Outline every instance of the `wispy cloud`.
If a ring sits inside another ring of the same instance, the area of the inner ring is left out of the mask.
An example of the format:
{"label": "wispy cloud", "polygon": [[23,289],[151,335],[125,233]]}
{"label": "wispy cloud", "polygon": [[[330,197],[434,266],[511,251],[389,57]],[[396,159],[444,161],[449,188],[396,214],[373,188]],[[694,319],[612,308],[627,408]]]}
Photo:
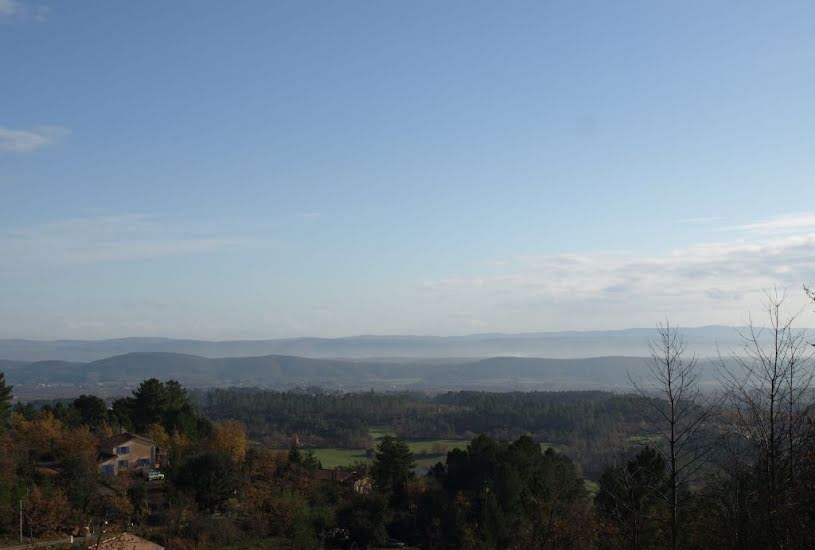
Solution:
{"label": "wispy cloud", "polygon": [[0,152],[11,153],[28,153],[57,143],[70,134],[69,130],[65,128],[57,126],[45,126],[28,129],[12,129],[0,126]]}
{"label": "wispy cloud", "polygon": [[552,299],[593,299],[626,293],[671,296],[691,295],[726,288],[730,293],[757,290],[780,279],[782,283],[799,284],[815,275],[815,234],[751,242],[743,241],[708,243],[671,251],[659,256],[644,256],[620,254],[581,254],[546,256],[511,261],[512,272],[499,275],[443,279],[425,282],[421,287],[430,291],[494,291],[503,293],[542,296]]}
{"label": "wispy cloud", "polygon": [[804,230],[815,230],[815,213],[811,212],[801,212],[774,217],[753,223],[731,226],[723,228],[726,231],[746,232],[760,234],[773,234],[797,232]]}
{"label": "wispy cloud", "polygon": [[281,242],[268,239],[261,239],[232,231],[226,226],[210,223],[192,223],[140,214],[78,218],[17,228],[0,233],[0,266],[6,263],[10,266],[86,264],[190,255],[242,248],[265,248],[282,246]]}
{"label": "wispy cloud", "polygon": [[699,217],[685,218],[676,220],[676,223],[681,224],[688,224],[692,225],[701,224],[707,224],[717,222],[723,218],[716,216],[708,216],[706,217]]}
{"label": "wispy cloud", "polygon": [[315,219],[320,218],[322,214],[320,212],[314,211],[303,211],[297,213],[297,217],[305,219]]}
{"label": "wispy cloud", "polygon": [[0,17],[9,17],[13,16],[18,13],[21,9],[20,3],[15,0],[0,0]]}
{"label": "wispy cloud", "polygon": [[[760,303],[762,290],[777,285],[794,289],[807,282],[815,285],[815,231],[794,234],[749,236],[728,241],[702,243],[653,255],[625,253],[586,253],[517,258],[495,264],[484,274],[424,281],[419,288],[439,310],[467,310],[471,316],[508,321],[535,318],[547,319],[540,326],[569,327],[572,319],[576,321],[574,328],[626,326],[647,324],[666,314],[677,315],[691,324],[710,322],[738,322],[748,310]],[[798,216],[778,225],[787,228],[808,228],[806,216]],[[746,227],[775,227],[771,222],[747,225]]]}
{"label": "wispy cloud", "polygon": [[51,8],[46,5],[32,5],[16,0],[0,0],[0,20],[4,19],[9,20],[45,22],[48,18],[51,12]]}

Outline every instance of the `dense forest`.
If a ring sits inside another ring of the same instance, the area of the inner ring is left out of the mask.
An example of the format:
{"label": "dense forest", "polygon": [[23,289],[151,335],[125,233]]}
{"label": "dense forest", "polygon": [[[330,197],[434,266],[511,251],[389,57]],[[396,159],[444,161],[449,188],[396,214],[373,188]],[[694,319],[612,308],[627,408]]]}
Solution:
{"label": "dense forest", "polygon": [[501,440],[511,440],[527,434],[537,441],[563,446],[584,468],[590,477],[599,477],[603,466],[613,455],[630,447],[631,436],[642,435],[647,428],[643,423],[642,397],[601,392],[451,392],[434,396],[411,393],[386,394],[369,392],[357,393],[326,392],[313,388],[299,392],[281,392],[240,389],[221,389],[193,394],[207,417],[217,420],[236,419],[244,423],[251,438],[270,446],[285,446],[295,434],[308,445],[354,448],[374,446],[369,427],[375,426],[386,429],[408,439],[471,439],[479,433]]}

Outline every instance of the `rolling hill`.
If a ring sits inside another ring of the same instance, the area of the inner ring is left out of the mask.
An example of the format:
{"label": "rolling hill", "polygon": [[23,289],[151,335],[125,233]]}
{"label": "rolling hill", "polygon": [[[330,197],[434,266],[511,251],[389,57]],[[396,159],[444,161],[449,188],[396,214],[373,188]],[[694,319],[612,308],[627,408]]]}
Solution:
{"label": "rolling hill", "polygon": [[[87,362],[135,352],[159,352],[185,354],[208,358],[251,357],[274,355],[329,359],[377,359],[384,358],[411,359],[452,357],[475,359],[500,356],[572,358],[615,356],[642,356],[648,354],[648,340],[656,335],[654,329],[633,328],[623,330],[601,331],[575,331],[508,334],[478,334],[462,336],[356,336],[341,338],[297,338],[270,340],[213,341],[159,338],[128,338],[105,340],[57,340],[53,341],[0,339],[0,358],[25,362],[55,360]],[[709,326],[682,329],[690,350],[701,356],[716,356],[716,344],[723,350],[739,346],[738,336],[733,327]]]}
{"label": "rolling hill", "polygon": [[6,372],[9,382],[18,386],[53,385],[134,385],[147,378],[175,379],[190,387],[204,387],[238,385],[278,388],[304,387],[313,385],[341,389],[377,388],[382,389],[443,389],[466,388],[516,389],[627,389],[629,385],[627,373],[640,377],[646,367],[648,359],[636,357],[601,357],[585,359],[562,359],[499,357],[476,360],[460,359],[439,361],[370,361],[335,359],[318,359],[280,355],[227,358],[208,358],[186,354],[155,352],[135,352],[89,362],[41,361],[15,367]]}

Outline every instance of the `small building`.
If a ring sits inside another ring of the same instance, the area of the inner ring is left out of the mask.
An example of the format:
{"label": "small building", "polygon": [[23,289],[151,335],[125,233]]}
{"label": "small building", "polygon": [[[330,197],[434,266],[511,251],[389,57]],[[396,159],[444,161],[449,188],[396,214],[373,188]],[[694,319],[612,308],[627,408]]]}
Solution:
{"label": "small building", "polygon": [[355,473],[345,482],[350,484],[356,494],[369,495],[373,493],[373,482],[370,476]]}
{"label": "small building", "polygon": [[320,469],[315,472],[315,479],[319,481],[330,482],[335,483],[349,487],[355,492],[359,494],[371,494],[373,487],[372,481],[370,477],[362,473],[337,468],[332,470]]}
{"label": "small building", "polygon": [[121,470],[138,469],[151,469],[157,467],[157,448],[154,442],[146,438],[126,432],[111,437],[101,442],[98,446],[98,461],[101,472],[105,475],[117,475]]}

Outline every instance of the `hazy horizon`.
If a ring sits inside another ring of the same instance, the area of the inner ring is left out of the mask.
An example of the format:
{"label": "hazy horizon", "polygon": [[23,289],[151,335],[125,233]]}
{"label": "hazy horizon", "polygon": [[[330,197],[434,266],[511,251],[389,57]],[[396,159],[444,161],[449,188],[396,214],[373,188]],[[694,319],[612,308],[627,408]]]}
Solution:
{"label": "hazy horizon", "polygon": [[[136,353],[145,353],[151,357],[155,354],[170,353],[213,359],[276,356],[319,359],[365,360],[408,362],[415,360],[437,362],[505,357],[552,359],[584,359],[610,357],[642,358],[650,355],[649,343],[657,336],[656,329],[633,328],[614,331],[579,331],[502,334],[493,333],[458,336],[398,335],[361,335],[338,338],[320,338],[308,337],[285,339],[236,340],[210,340],[151,338],[147,337],[100,340],[46,340],[0,339],[0,360],[30,361],[92,361]],[[739,353],[744,343],[736,327],[708,326],[683,328],[682,334],[687,346],[687,353],[702,358],[712,358]],[[771,331],[764,331],[760,338],[761,342],[770,337]],[[150,362],[150,357],[142,357],[144,361]]]}
{"label": "hazy horizon", "polygon": [[[596,329],[542,330],[538,331],[512,332],[491,331],[487,332],[471,332],[456,334],[402,333],[352,333],[333,336],[319,336],[307,334],[279,337],[235,338],[210,338],[176,337],[156,334],[140,335],[128,335],[94,338],[36,338],[5,336],[0,336],[0,340],[20,340],[36,342],[74,341],[85,342],[97,342],[117,340],[185,340],[216,343],[223,342],[294,340],[303,339],[336,340],[366,338],[418,338],[441,339],[462,339],[474,337],[500,336],[517,337],[569,334],[604,334],[609,333],[644,332],[656,334],[657,324],[651,327],[637,326],[609,329],[600,328]],[[676,326],[681,333],[711,329],[739,330],[747,328],[746,324],[735,325],[712,324],[693,326]],[[799,325],[795,329],[808,332],[812,332],[815,328]],[[767,327],[756,322],[756,329],[767,329]]]}

